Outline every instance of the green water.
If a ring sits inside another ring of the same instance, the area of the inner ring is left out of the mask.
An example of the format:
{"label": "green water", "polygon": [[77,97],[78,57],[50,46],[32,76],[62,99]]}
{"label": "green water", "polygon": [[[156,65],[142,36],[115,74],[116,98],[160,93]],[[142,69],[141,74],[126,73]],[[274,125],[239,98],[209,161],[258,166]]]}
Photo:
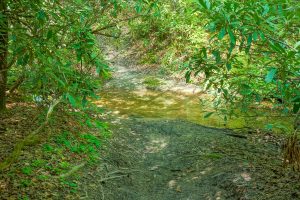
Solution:
{"label": "green water", "polygon": [[[169,119],[179,119],[186,120],[203,125],[211,127],[225,128],[238,129],[248,127],[255,129],[262,129],[266,127],[266,124],[282,125],[290,129],[292,124],[292,120],[288,118],[273,118],[266,115],[262,117],[250,118],[238,117],[240,118],[230,118],[225,125],[223,118],[215,114],[208,118],[204,118],[205,113],[213,110],[209,103],[210,96],[202,94],[187,95],[171,92],[164,92],[149,90],[126,90],[119,88],[108,88],[100,94],[101,98],[96,104],[124,117],[132,116],[137,117]],[[204,105],[200,104],[200,99],[204,100],[207,99],[207,104]],[[286,132],[279,129],[274,129],[275,132]]]}

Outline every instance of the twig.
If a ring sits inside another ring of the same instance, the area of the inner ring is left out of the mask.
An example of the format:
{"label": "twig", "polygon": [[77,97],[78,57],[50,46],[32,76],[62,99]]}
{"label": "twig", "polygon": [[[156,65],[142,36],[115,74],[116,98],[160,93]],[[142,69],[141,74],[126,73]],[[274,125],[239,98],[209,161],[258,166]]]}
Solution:
{"label": "twig", "polygon": [[115,35],[111,35],[103,33],[96,33],[97,35],[101,35],[102,36],[116,38],[120,38],[120,34],[116,36]]}
{"label": "twig", "polygon": [[105,182],[105,181],[114,179],[121,178],[127,176],[127,174],[125,175],[116,176],[108,177],[104,178],[99,180],[99,182]]}

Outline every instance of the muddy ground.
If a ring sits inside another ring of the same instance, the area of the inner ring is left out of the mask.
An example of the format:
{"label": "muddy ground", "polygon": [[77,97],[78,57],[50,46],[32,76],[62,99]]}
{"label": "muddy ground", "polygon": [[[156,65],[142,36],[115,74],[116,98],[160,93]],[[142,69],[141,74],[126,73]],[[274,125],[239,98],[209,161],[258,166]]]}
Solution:
{"label": "muddy ground", "polygon": [[194,123],[180,120],[165,120],[139,118],[135,119],[122,120],[113,128],[115,136],[108,146],[108,153],[103,158],[103,162],[85,177],[82,199],[99,199],[150,200],[189,199],[194,200],[211,199],[300,199],[300,193],[299,176],[288,169],[282,167],[280,152],[280,146],[274,142],[264,140],[268,136],[240,135],[231,131],[205,127]]}

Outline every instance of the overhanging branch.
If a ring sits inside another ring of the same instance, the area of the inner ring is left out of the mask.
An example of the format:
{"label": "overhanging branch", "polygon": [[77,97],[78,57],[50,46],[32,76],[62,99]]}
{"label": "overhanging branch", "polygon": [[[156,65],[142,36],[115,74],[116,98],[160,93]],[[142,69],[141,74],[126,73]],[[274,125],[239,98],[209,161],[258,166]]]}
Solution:
{"label": "overhanging branch", "polygon": [[130,17],[123,19],[120,20],[109,24],[103,27],[97,28],[93,30],[92,31],[93,34],[100,34],[101,31],[117,26],[120,23],[126,21],[132,20],[140,17],[144,16],[146,15],[135,15],[137,16]]}

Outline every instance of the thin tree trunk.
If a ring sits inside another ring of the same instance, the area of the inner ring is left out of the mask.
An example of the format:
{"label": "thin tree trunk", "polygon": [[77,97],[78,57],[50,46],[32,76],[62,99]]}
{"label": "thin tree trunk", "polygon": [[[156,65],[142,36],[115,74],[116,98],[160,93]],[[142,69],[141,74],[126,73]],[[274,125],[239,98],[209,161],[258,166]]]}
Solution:
{"label": "thin tree trunk", "polygon": [[8,96],[13,94],[15,90],[19,88],[20,85],[24,82],[25,78],[25,74],[22,74],[16,81],[13,86],[9,89],[7,96],[8,94]]}
{"label": "thin tree trunk", "polygon": [[6,95],[7,77],[7,72],[8,68],[7,64],[8,44],[8,20],[6,16],[6,10],[7,6],[6,4],[6,0],[1,0],[0,3],[0,10],[2,17],[1,19],[0,17],[0,112],[6,109]]}

